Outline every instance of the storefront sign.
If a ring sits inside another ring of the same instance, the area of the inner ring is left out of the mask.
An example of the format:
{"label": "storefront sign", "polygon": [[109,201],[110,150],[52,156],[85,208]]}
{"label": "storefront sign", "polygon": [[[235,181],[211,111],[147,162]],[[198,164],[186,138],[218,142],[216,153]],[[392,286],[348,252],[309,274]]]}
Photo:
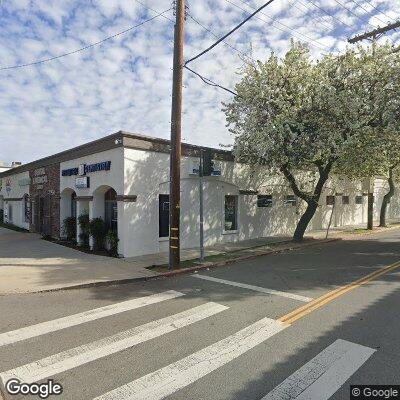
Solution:
{"label": "storefront sign", "polygon": [[45,169],[46,168],[39,168],[35,170],[34,171],[34,176],[39,176],[44,175],[46,174]]}
{"label": "storefront sign", "polygon": [[47,175],[42,175],[44,176],[35,176],[33,180],[33,183],[36,184],[43,184],[48,182],[48,180]]}
{"label": "storefront sign", "polygon": [[34,176],[32,182],[36,187],[37,190],[41,190],[44,188],[44,184],[48,182],[48,175],[47,177],[45,168],[39,168],[35,170],[34,170],[33,174]]}
{"label": "storefront sign", "polygon": [[89,177],[85,176],[83,177],[77,177],[75,180],[75,187],[78,188],[82,189],[85,188],[89,188],[90,186],[90,182]]}
{"label": "storefront sign", "polygon": [[106,162],[102,162],[93,164],[85,164],[79,165],[79,167],[62,170],[62,176],[73,176],[77,175],[81,176],[86,174],[87,173],[102,171],[109,171],[111,168],[111,161],[104,161]]}

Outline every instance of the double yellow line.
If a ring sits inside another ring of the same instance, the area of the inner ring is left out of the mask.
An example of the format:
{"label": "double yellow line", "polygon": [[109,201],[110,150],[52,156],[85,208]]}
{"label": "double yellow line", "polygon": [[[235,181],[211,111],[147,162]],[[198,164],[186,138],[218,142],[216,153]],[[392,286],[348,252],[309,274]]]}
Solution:
{"label": "double yellow line", "polygon": [[348,292],[367,283],[372,280],[376,279],[376,278],[400,267],[400,261],[395,263],[374,272],[347,285],[341,287],[330,292],[285,315],[277,320],[289,325],[328,303]]}

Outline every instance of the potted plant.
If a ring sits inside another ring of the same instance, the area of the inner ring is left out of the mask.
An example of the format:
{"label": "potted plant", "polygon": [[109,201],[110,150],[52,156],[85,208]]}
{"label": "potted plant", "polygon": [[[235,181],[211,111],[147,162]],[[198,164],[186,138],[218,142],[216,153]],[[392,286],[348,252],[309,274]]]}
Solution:
{"label": "potted plant", "polygon": [[106,227],[104,222],[102,218],[93,218],[89,223],[89,228],[90,236],[92,236],[93,240],[93,250],[96,251],[102,250],[104,247],[104,243],[106,235]]}
{"label": "potted plant", "polygon": [[114,257],[118,257],[118,244],[119,240],[117,231],[113,230],[109,230],[106,237],[108,251],[110,256]]}
{"label": "potted plant", "polygon": [[63,233],[67,240],[70,241],[75,241],[76,239],[76,218],[74,217],[68,217],[64,219],[63,224]]}
{"label": "potted plant", "polygon": [[81,214],[78,218],[78,223],[80,228],[80,232],[79,236],[80,244],[83,247],[89,247],[89,234],[90,236],[89,227],[89,215],[87,214]]}

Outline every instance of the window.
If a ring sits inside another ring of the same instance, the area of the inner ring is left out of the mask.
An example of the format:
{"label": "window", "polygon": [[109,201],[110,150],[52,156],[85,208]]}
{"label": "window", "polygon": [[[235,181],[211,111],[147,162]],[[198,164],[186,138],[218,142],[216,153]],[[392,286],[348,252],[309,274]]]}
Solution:
{"label": "window", "polygon": [[326,205],[334,205],[335,203],[335,196],[331,195],[327,195],[329,196],[326,196]]}
{"label": "window", "polygon": [[257,207],[272,207],[273,204],[272,199],[272,195],[258,195],[257,198]]}
{"label": "window", "polygon": [[284,200],[284,204],[287,205],[289,205],[296,206],[297,202],[295,195],[286,195]]}
{"label": "window", "polygon": [[159,237],[161,238],[170,236],[169,235],[169,206],[170,204],[169,199],[169,195],[167,194],[160,194],[159,197]]}
{"label": "window", "polygon": [[349,196],[342,196],[342,204],[345,205],[349,205],[350,201],[349,200]]}
{"label": "window", "polygon": [[230,195],[226,195],[225,198],[225,218],[224,227],[225,231],[233,231],[237,230],[237,214],[238,196]]}
{"label": "window", "polygon": [[363,196],[359,195],[355,197],[355,204],[363,204]]}

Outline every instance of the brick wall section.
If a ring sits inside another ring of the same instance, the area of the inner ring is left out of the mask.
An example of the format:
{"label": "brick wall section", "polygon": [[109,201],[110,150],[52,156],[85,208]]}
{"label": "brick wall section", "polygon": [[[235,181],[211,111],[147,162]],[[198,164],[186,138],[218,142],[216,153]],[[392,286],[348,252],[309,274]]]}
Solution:
{"label": "brick wall section", "polygon": [[[29,172],[31,180],[30,191],[30,195],[31,201],[35,201],[38,196],[43,198],[49,194],[50,200],[50,235],[53,237],[60,237],[60,164],[58,163],[43,167],[44,171],[44,176],[47,176],[47,182],[40,184],[35,183],[35,171],[38,169],[30,170]],[[30,227],[30,231],[37,232],[36,226],[33,222],[33,215],[32,215]],[[37,206],[35,203],[33,207]]]}

